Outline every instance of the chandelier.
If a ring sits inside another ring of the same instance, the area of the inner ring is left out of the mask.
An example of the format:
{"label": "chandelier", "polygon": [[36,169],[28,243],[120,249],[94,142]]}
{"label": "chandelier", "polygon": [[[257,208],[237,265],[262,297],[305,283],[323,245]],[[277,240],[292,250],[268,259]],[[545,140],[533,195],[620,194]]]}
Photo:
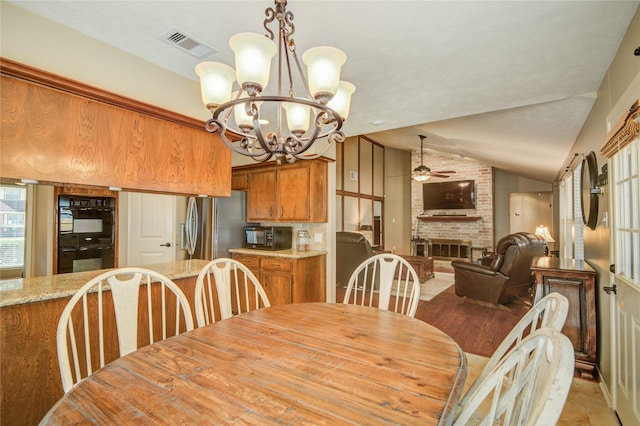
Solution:
{"label": "chandelier", "polygon": [[[333,143],[344,143],[345,137],[341,129],[348,115],[351,96],[355,90],[355,85],[340,80],[340,70],[347,57],[341,50],[332,47],[322,46],[311,48],[302,55],[302,60],[307,68],[308,80],[304,74],[292,36],[295,31],[292,12],[286,10],[287,0],[275,0],[275,8],[265,9],[266,18],[263,25],[268,34],[240,33],[229,38],[229,44],[235,55],[235,70],[227,65],[215,62],[204,62],[197,65],[195,70],[200,79],[202,100],[213,116],[206,122],[205,129],[220,136],[227,146],[237,153],[251,157],[257,161],[266,161],[274,157],[278,164],[284,161],[292,163],[299,159],[312,159],[320,157],[329,150]],[[263,93],[269,81],[271,62],[277,54],[277,94],[267,95]],[[312,154],[307,152],[317,140],[324,140],[327,145],[323,152]],[[277,45],[274,35],[269,26],[276,19],[278,23]],[[299,96],[294,88],[296,84],[304,86],[304,96]],[[237,81],[239,88],[234,91],[233,84]]]}

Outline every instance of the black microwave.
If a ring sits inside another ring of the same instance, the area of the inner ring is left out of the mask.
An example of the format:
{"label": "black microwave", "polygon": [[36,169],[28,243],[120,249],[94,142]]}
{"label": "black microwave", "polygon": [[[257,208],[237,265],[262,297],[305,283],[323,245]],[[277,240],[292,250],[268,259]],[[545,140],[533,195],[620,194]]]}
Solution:
{"label": "black microwave", "polygon": [[247,226],[244,230],[244,247],[249,248],[267,250],[281,250],[290,249],[292,246],[292,227],[278,226]]}

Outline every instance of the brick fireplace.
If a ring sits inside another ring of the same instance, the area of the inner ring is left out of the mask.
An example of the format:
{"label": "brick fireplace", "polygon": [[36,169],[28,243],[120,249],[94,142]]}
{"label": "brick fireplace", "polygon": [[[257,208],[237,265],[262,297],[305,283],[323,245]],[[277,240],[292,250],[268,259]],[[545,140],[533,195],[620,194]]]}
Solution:
{"label": "brick fireplace", "polygon": [[[450,271],[450,260],[457,259],[474,260],[480,254],[477,250],[493,247],[493,171],[491,167],[480,162],[455,155],[429,153],[425,158],[425,163],[433,170],[453,170],[457,172],[445,180],[453,181],[471,179],[476,181],[476,209],[460,210],[451,210],[423,211],[422,198],[422,183],[412,181],[412,215],[414,222],[412,237],[417,236],[431,241],[436,271]],[[412,169],[420,165],[420,153],[415,151],[412,155]],[[437,253],[434,243],[438,244],[439,250]],[[434,182],[437,178],[431,178]]]}

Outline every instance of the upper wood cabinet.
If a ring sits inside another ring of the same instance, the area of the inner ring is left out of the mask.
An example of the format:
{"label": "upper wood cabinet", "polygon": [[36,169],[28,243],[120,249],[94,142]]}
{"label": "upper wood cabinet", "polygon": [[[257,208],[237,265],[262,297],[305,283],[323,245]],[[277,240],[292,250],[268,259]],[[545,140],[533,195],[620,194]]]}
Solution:
{"label": "upper wood cabinet", "polygon": [[231,189],[231,153],[219,136],[211,134],[204,129],[204,122],[93,87],[4,59],[0,59],[1,100],[0,119],[0,168],[2,177],[10,180],[33,179],[45,183],[79,185],[87,187],[119,187],[125,190],[170,193],[189,195],[229,196]]}
{"label": "upper wood cabinet", "polygon": [[[325,160],[302,160],[293,164],[279,165],[271,164],[267,165],[245,166],[234,168],[232,181],[234,182],[233,189],[247,190],[247,220],[255,222],[327,222],[327,193],[328,187],[327,172],[328,168]],[[242,182],[246,182],[246,188],[242,188]]]}
{"label": "upper wood cabinet", "polygon": [[247,220],[252,221],[268,221],[276,219],[277,205],[277,195],[276,191],[277,179],[277,174],[276,170],[260,170],[248,174],[247,201]]}

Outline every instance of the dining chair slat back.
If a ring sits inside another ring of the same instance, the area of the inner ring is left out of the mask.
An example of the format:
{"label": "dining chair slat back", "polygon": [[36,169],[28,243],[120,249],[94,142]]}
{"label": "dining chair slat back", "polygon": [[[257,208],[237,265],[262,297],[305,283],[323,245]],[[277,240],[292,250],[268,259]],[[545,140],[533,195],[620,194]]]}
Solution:
{"label": "dining chair slat back", "polygon": [[385,310],[391,310],[411,317],[415,317],[420,295],[420,281],[415,270],[405,259],[398,255],[390,253],[382,253],[371,257],[362,262],[351,275],[345,294],[343,303],[375,307]]}
{"label": "dining chair slat back", "polygon": [[469,397],[466,404],[458,408],[453,426],[471,425],[516,425],[539,426],[556,424],[564,406],[572,381],[575,363],[573,346],[569,338],[557,331],[550,328],[541,328],[524,338],[499,361]]}
{"label": "dining chair slat back", "polygon": [[197,278],[195,290],[195,306],[196,320],[199,327],[212,323],[218,320],[226,319],[238,314],[252,310],[271,306],[268,297],[264,289],[254,274],[243,264],[236,260],[228,258],[219,258],[210,262],[202,268]]}
{"label": "dining chair slat back", "polygon": [[568,299],[559,293],[553,292],[544,297],[530,308],[527,312],[511,330],[491,356],[480,374],[468,390],[459,405],[465,405],[468,399],[491,371],[510,350],[521,342],[523,338],[539,329],[546,328],[550,328],[556,331],[561,332],[567,317],[569,305]]}
{"label": "dining chair slat back", "polygon": [[190,305],[187,298],[178,286],[166,276],[144,268],[130,267],[110,270],[92,279],[82,286],[71,298],[65,307],[58,322],[57,331],[57,348],[59,365],[63,388],[65,393],[81,380],[114,359],[130,353],[141,347],[194,328]]}

